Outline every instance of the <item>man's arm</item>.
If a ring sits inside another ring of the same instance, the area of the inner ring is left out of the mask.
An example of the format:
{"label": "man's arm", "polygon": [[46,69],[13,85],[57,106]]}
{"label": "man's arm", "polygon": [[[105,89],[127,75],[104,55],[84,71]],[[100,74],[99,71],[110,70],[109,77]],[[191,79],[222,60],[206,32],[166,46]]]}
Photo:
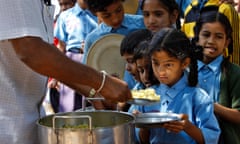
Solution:
{"label": "man's arm", "polygon": [[[103,74],[87,66],[80,63],[75,62],[68,58],[62,53],[52,45],[45,42],[40,38],[36,37],[24,37],[22,38],[12,39],[11,41],[18,57],[22,61],[32,69],[40,74],[55,78],[64,83],[68,84],[73,88],[86,93],[86,89],[81,85],[87,85],[95,89],[99,88],[102,82],[103,78]],[[102,96],[103,96],[107,99],[114,101],[125,101],[131,98],[131,94],[126,83],[123,81],[113,77],[107,75],[103,88],[100,92]]]}

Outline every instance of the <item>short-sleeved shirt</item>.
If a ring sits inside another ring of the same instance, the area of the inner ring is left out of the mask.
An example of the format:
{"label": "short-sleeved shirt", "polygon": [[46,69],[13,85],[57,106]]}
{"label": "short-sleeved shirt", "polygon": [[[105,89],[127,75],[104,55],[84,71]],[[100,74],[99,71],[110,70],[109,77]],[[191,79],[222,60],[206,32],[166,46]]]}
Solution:
{"label": "short-sleeved shirt", "polygon": [[[51,15],[51,12],[54,12],[54,9],[43,7],[41,3],[41,0],[32,0],[30,3],[29,0],[14,1],[4,1],[4,4],[1,4],[0,19],[1,17],[0,30],[0,40],[4,40],[9,39],[16,38],[24,36],[37,36],[42,38],[47,41],[53,42],[53,15]],[[46,16],[44,18],[42,15],[43,12]]]}
{"label": "short-sleeved shirt", "polygon": [[[124,17],[123,21],[120,27],[116,29],[114,29],[104,23],[102,23],[93,31],[87,36],[85,43],[84,50],[84,54],[83,63],[86,63],[87,55],[92,44],[96,41],[101,37],[105,35],[113,33],[125,35],[129,34],[129,33],[139,29],[144,29],[145,27],[143,20],[143,17],[140,15],[135,15],[125,14]],[[124,81],[126,81],[127,82],[130,89],[132,89],[136,83],[136,82],[129,72],[127,71],[125,71],[124,76]]]}
{"label": "short-sleeved shirt", "polygon": [[[154,105],[148,106],[144,106],[142,109],[146,112],[171,112],[181,114],[187,114],[190,122],[197,127],[201,129],[205,142],[206,143],[217,144],[220,133],[220,129],[216,118],[213,111],[213,102],[206,92],[202,89],[194,87],[189,87],[187,80],[187,74],[185,74],[176,84],[169,88],[166,84],[161,84],[155,89],[157,94],[159,94],[161,98],[160,103]],[[150,131],[150,143],[154,144],[155,143],[163,143],[186,144],[194,144],[196,143],[186,132],[182,131],[178,133],[174,133],[170,132],[163,128],[151,128]]]}
{"label": "short-sleeved shirt", "polygon": [[[222,66],[223,60],[223,56],[221,55],[217,57],[217,58],[207,65],[211,68],[212,74],[209,74],[212,76],[205,76],[208,74],[204,74],[204,67],[207,66],[202,64],[204,63],[198,62],[199,70],[199,86],[207,91],[212,99],[213,99],[218,103],[226,107],[237,110],[240,110],[240,99],[239,95],[240,83],[240,67],[237,65],[229,62],[225,62],[224,69]],[[240,144],[240,140],[239,136],[240,130],[240,125],[236,123],[230,122],[221,117],[217,116],[222,132],[221,134],[222,138],[221,140],[225,143],[223,144],[229,143]],[[219,75],[219,70],[221,71]]]}
{"label": "short-sleeved shirt", "polygon": [[[33,71],[29,68],[21,61],[17,57],[11,43],[7,40],[10,39],[26,36],[32,36],[41,37],[43,40],[52,42],[53,38],[53,15],[50,14],[51,9],[50,7],[46,8],[43,7],[43,1],[37,0],[11,0],[2,2],[0,6],[0,21],[1,19],[0,28],[0,124],[0,144],[37,144],[38,142],[37,128],[36,121],[40,118],[39,115],[38,105],[45,94],[47,78]],[[41,14],[45,13],[45,15]]]}
{"label": "short-sleeved shirt", "polygon": [[89,10],[84,10],[81,8],[80,7],[78,3],[76,3],[74,7],[67,10],[61,13],[57,21],[56,25],[54,29],[54,36],[58,38],[60,40],[64,42],[65,42],[67,51],[71,49],[72,48],[78,49],[82,48],[82,46],[84,42],[87,35],[98,26],[97,21],[97,17],[92,14]]}
{"label": "short-sleeved shirt", "polygon": [[198,61],[198,83],[199,87],[203,88],[209,95],[214,102],[218,102],[219,98],[220,90],[220,86],[221,68],[221,64],[223,60],[223,56],[221,55],[217,57],[217,58],[207,65],[200,61]]}
{"label": "short-sleeved shirt", "polygon": [[120,27],[116,29],[113,29],[113,28],[109,26],[104,23],[101,23],[98,28],[97,28],[88,35],[86,39],[84,49],[85,53],[84,54],[84,58],[83,62],[86,63],[86,59],[89,49],[95,41],[99,39],[101,37],[108,34],[114,33],[118,34],[127,35],[127,34],[136,30],[145,28],[144,22],[143,21],[143,17],[140,15],[135,15],[125,14],[124,17],[123,21]]}

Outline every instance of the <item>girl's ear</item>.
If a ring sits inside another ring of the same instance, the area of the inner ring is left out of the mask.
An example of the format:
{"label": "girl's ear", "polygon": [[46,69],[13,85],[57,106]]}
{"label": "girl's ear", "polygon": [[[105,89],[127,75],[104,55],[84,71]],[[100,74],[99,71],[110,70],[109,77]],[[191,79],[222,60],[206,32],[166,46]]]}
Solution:
{"label": "girl's ear", "polygon": [[225,43],[225,47],[226,49],[229,45],[231,41],[231,40],[232,39],[228,38]]}
{"label": "girl's ear", "polygon": [[182,69],[184,70],[190,65],[191,59],[189,58],[185,58],[183,62],[182,63]]}

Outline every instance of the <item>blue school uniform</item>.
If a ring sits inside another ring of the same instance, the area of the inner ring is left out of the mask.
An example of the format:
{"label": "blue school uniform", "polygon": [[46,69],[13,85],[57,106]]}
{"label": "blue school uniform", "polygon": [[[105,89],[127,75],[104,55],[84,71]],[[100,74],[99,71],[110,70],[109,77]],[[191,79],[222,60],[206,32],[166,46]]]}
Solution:
{"label": "blue school uniform", "polygon": [[221,55],[217,57],[217,58],[207,65],[200,61],[198,61],[198,73],[199,87],[203,88],[209,95],[214,102],[218,102],[220,93],[220,87],[221,69],[221,64],[223,60],[223,56]]}
{"label": "blue school uniform", "polygon": [[[139,29],[144,29],[145,27],[143,20],[143,17],[140,15],[135,15],[125,14],[124,17],[123,21],[120,27],[116,29],[114,29],[104,23],[102,23],[93,31],[88,35],[85,42],[84,51],[83,63],[86,63],[88,53],[89,49],[96,40],[105,35],[113,33],[125,35],[129,34],[129,33]],[[127,82],[130,89],[132,89],[136,83],[133,77],[126,71],[125,70],[124,77],[124,81],[126,81]],[[120,53],[119,51],[119,55],[120,57]]]}
{"label": "blue school uniform", "polygon": [[144,29],[145,27],[143,20],[143,18],[141,15],[137,15],[125,14],[124,17],[123,21],[120,27],[116,29],[113,29],[113,28],[109,26],[104,23],[102,23],[93,31],[88,35],[85,42],[84,51],[85,52],[84,57],[84,63],[86,63],[86,59],[89,49],[95,41],[99,39],[101,37],[105,35],[113,33],[125,35],[129,34],[129,33],[139,29]]}
{"label": "blue school uniform", "polygon": [[[140,105],[136,105],[132,104],[129,109],[128,111],[131,115],[135,109],[136,110],[137,110],[144,113],[145,112],[144,107],[145,106]],[[135,128],[135,138],[136,144],[140,143],[139,132],[140,129],[139,128]],[[136,90],[145,89],[145,87],[143,83],[139,82],[138,82],[133,89]],[[155,86],[151,86],[151,88],[155,89],[159,86],[157,85],[153,85]],[[153,104],[157,107],[158,107],[158,104]]]}
{"label": "blue school uniform", "polygon": [[[89,10],[85,10],[81,8],[80,7],[78,3],[76,3],[75,6],[67,10],[62,12],[58,18],[54,29],[54,36],[65,43],[66,45],[66,56],[73,60],[77,62],[82,62],[83,54],[81,54],[81,50],[87,35],[98,26],[97,19],[97,17],[92,14]],[[82,97],[69,87],[63,84],[60,84],[59,110],[59,112],[68,112],[82,107]]]}
{"label": "blue school uniform", "polygon": [[76,3],[74,7],[67,10],[61,13],[57,21],[54,31],[54,36],[58,38],[60,40],[66,43],[66,50],[68,51],[80,49],[82,46],[82,42],[84,42],[87,35],[92,31],[98,26],[97,19],[97,17],[92,14],[89,10],[84,10],[80,8],[78,3]]}
{"label": "blue school uniform", "polygon": [[[174,85],[171,88],[164,84],[160,84],[156,89],[156,93],[160,95],[161,99],[160,102],[156,105],[149,106],[145,106],[143,112],[152,112],[156,111],[161,112],[171,112],[179,114],[183,113],[188,115],[189,121],[201,129],[204,139],[206,144],[217,144],[219,139],[220,131],[219,125],[213,112],[213,102],[206,92],[200,88],[192,87],[188,87],[187,74],[183,74],[185,75]],[[186,132],[182,131],[176,134],[176,133],[169,132],[163,128],[151,128],[150,131],[150,144],[157,144],[161,143],[168,144],[196,144],[195,140],[190,137]]]}

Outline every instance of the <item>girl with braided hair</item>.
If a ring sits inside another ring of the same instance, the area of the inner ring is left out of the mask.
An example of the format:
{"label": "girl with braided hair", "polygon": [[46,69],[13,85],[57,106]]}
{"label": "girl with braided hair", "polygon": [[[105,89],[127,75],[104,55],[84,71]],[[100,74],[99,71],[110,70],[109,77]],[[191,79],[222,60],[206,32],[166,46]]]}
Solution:
{"label": "girl with braided hair", "polygon": [[[238,65],[234,64],[229,61],[229,57],[233,52],[232,29],[231,25],[228,19],[224,14],[214,11],[206,11],[201,13],[200,19],[197,22],[195,28],[195,40],[197,44],[203,47],[203,60],[198,60],[199,86],[206,91],[214,102],[214,112],[217,117],[222,132],[221,135],[221,143],[227,144],[229,143],[240,144],[240,140],[239,136],[240,130],[240,91],[239,93],[240,85],[240,68]],[[227,50],[228,55],[225,54]]]}
{"label": "girl with braided hair", "polygon": [[206,92],[202,89],[196,87],[198,82],[197,59],[198,53],[203,53],[199,47],[193,47],[189,40],[184,33],[173,28],[163,28],[153,36],[149,46],[149,51],[152,66],[155,77],[159,80],[160,84],[155,90],[158,95],[160,95],[161,99],[159,103],[154,105],[145,107],[144,112],[172,112],[179,115],[179,120],[165,123],[160,127],[147,129],[141,128],[139,133],[140,139],[142,143],[157,143],[188,144],[202,143],[210,144],[208,143],[214,144],[218,143],[218,139],[220,134],[220,129],[216,118],[213,112],[213,102]]}

